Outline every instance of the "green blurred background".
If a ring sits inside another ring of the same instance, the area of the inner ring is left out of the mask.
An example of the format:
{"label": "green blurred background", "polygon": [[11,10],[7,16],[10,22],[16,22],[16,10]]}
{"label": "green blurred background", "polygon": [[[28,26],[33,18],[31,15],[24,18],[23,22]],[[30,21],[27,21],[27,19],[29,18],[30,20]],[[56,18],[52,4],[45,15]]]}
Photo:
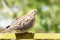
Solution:
{"label": "green blurred background", "polygon": [[7,28],[5,27],[7,26],[14,20],[18,17],[22,16],[26,14],[27,14],[28,11],[32,9],[36,9],[38,11],[35,17],[35,23],[34,27],[30,30],[29,31],[29,32],[38,33],[47,33],[45,32],[50,33],[59,33],[60,31],[60,0],[0,0],[0,31],[3,29]]}

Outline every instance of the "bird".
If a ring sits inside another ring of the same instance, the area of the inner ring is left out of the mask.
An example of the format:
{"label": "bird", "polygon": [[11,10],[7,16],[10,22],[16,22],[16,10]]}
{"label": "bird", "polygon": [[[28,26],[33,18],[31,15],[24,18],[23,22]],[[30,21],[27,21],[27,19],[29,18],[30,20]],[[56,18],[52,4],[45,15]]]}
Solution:
{"label": "bird", "polygon": [[[6,29],[4,31],[2,31],[2,33],[11,33],[11,31],[15,30],[16,32],[14,32],[14,33],[24,33],[27,32],[28,30],[33,27],[34,23],[35,23],[35,15],[36,15],[37,11],[36,9],[32,9],[26,15],[23,16],[21,16],[15,19],[11,24],[6,27]],[[13,33],[13,32],[12,33]]]}

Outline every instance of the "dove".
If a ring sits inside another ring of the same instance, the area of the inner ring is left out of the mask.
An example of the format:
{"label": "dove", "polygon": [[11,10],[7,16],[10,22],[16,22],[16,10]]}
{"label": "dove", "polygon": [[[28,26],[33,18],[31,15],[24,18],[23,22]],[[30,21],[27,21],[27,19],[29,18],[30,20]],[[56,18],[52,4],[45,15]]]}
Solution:
{"label": "dove", "polygon": [[18,33],[23,33],[27,32],[30,28],[32,28],[35,22],[35,16],[37,12],[37,10],[35,9],[31,9],[33,10],[30,10],[27,14],[16,19],[8,26],[6,28],[2,33],[9,33],[14,30]]}

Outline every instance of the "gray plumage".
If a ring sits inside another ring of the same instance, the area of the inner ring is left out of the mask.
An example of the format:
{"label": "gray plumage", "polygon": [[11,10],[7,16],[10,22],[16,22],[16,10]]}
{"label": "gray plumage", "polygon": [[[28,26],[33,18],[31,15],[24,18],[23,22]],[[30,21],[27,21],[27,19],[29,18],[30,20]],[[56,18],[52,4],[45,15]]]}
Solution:
{"label": "gray plumage", "polygon": [[19,30],[20,32],[18,33],[23,33],[28,31],[28,29],[30,29],[33,25],[35,21],[35,15],[37,11],[38,10],[34,9],[30,11],[29,11],[27,15],[22,16],[18,18],[14,21],[7,27],[5,31],[3,31],[3,33],[7,33],[8,31],[8,33],[12,31],[13,30]]}

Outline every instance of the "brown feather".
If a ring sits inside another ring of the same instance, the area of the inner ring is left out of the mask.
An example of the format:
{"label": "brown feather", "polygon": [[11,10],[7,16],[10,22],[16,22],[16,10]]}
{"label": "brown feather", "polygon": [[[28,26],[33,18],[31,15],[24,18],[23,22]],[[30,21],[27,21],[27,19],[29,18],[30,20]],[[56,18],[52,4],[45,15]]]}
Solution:
{"label": "brown feather", "polygon": [[12,30],[16,30],[14,31],[19,30],[20,32],[18,33],[23,33],[28,31],[28,29],[30,29],[33,25],[35,21],[35,15],[37,11],[35,10],[36,9],[32,10],[26,15],[18,18],[10,24],[11,25],[7,27],[5,31],[3,31],[3,33],[7,33],[8,31],[8,33],[12,31]]}

